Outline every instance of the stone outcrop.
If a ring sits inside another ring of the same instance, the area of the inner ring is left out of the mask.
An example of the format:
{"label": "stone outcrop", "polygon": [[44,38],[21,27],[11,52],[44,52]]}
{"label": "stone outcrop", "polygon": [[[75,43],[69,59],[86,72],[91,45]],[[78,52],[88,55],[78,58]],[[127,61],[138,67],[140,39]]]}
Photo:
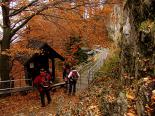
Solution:
{"label": "stone outcrop", "polygon": [[[155,115],[154,113],[155,109],[154,100],[154,96],[153,92],[155,88],[155,80],[154,82],[155,74],[155,0],[125,0],[123,4],[124,5],[118,4],[114,5],[113,12],[111,15],[111,18],[109,23],[107,26],[109,33],[110,37],[112,38],[120,49],[120,55],[119,53],[120,59],[120,79],[124,87],[126,87],[130,88],[133,93],[134,97],[130,96],[122,97],[123,94],[120,91],[119,95],[120,94],[115,102],[115,106],[119,109],[118,107],[118,103],[122,104],[126,104],[131,107],[125,108],[124,106],[124,110],[131,113],[132,112],[139,116],[147,116],[147,115],[151,116]],[[118,112],[117,114],[122,115],[124,114],[122,114]],[[115,115],[115,113],[111,114],[109,115]],[[123,98],[123,101],[119,99]],[[147,79],[147,81],[144,80]]]}
{"label": "stone outcrop", "polygon": [[[124,5],[123,17],[122,30],[120,30],[121,36],[121,40],[119,41],[121,50],[120,56],[121,60],[121,79],[122,81],[126,81],[128,77],[128,79],[127,83],[123,83],[126,85],[124,86],[133,87],[133,90],[135,90],[135,98],[136,100],[132,103],[135,105],[134,107],[138,116],[154,115],[154,111],[155,109],[151,104],[151,97],[153,96],[152,92],[155,88],[154,84],[155,84],[154,80],[155,76],[155,18],[154,20],[155,14],[155,1],[153,0],[127,0],[125,4]],[[149,78],[147,82],[144,84],[136,84],[140,83],[143,78]],[[148,111],[149,107],[152,110]]]}

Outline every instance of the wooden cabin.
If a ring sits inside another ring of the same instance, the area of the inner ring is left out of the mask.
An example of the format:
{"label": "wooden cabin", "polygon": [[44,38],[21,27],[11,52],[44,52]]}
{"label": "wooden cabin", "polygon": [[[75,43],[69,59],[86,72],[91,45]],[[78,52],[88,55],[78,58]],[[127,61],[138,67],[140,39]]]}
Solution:
{"label": "wooden cabin", "polygon": [[[62,56],[53,49],[46,43],[41,41],[35,40],[30,40],[28,43],[27,48],[36,49],[38,49],[42,51],[42,53],[41,54],[37,53],[35,53],[31,55],[21,55],[21,54],[17,57],[18,61],[19,61],[23,64],[24,68],[25,76],[26,79],[30,79],[34,80],[34,78],[38,75],[41,68],[43,68],[51,74],[53,82],[55,79],[55,59],[57,58],[61,60],[62,61],[64,61],[65,60],[63,56]],[[31,85],[31,82],[27,81],[27,84]],[[49,63],[51,63],[51,67],[49,67]]]}

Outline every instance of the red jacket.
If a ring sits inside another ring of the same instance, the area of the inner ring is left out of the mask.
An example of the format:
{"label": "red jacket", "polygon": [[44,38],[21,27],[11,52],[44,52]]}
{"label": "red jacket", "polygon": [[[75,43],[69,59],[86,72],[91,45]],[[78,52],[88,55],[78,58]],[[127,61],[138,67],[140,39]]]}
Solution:
{"label": "red jacket", "polygon": [[43,87],[41,86],[49,86],[49,81],[50,83],[51,78],[50,74],[46,74],[46,76],[44,76],[38,75],[34,80],[34,85],[36,85],[38,90],[40,91],[38,92],[43,92]]}

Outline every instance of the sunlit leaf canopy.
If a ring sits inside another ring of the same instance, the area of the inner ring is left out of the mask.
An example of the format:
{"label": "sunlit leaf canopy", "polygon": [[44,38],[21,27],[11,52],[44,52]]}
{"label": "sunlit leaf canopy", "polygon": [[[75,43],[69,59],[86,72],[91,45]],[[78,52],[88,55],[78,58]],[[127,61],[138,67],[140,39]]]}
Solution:
{"label": "sunlit leaf canopy", "polygon": [[[83,13],[78,15],[84,15],[84,18],[86,18],[90,17],[90,12],[87,10],[91,9],[91,12],[94,13],[95,7],[99,8],[103,8],[102,7],[105,2],[105,0],[76,0],[78,1],[74,0],[9,0],[5,0],[7,1],[2,3],[5,4],[10,8],[10,16],[12,20],[15,24],[15,25],[20,22],[21,22],[26,18],[27,18],[32,15],[37,14],[38,14],[42,11],[46,10],[47,9],[51,9],[50,11],[54,16],[56,10],[63,10],[64,12],[73,11],[73,9],[79,10],[75,13]],[[87,15],[89,16],[86,16]],[[14,18],[15,17],[17,18]]]}
{"label": "sunlit leaf canopy", "polygon": [[[103,18],[111,13],[111,8],[107,5],[105,4],[112,4],[116,2],[115,0],[108,0],[110,1],[102,0],[11,0],[9,6],[11,9],[10,8],[11,27],[15,29],[17,26],[22,25],[23,22],[28,19],[37,14],[37,15],[41,15],[45,18],[44,19],[48,20],[57,26],[59,29],[58,31],[65,30],[63,31],[68,31],[68,30],[63,28],[67,26],[66,25],[69,26],[70,30],[72,29],[72,33],[77,32],[80,34],[84,32],[85,32],[85,37],[90,38],[98,36],[97,38],[101,38],[105,35],[101,35],[105,30],[103,31],[104,26],[103,23],[105,23],[106,18]],[[21,30],[23,31],[28,26],[26,25],[24,26],[26,27]],[[67,24],[65,25],[61,24],[65,22]],[[21,32],[20,30],[20,34],[21,36]]]}
{"label": "sunlit leaf canopy", "polygon": [[105,24],[107,19],[104,17],[108,17],[112,11],[111,6],[106,4],[112,4],[116,1],[113,0],[111,1],[101,0],[11,0],[7,2],[3,2],[7,6],[10,8],[9,16],[11,21],[11,26],[12,30],[16,33],[11,40],[12,42],[23,41],[25,37],[27,42],[27,38],[43,38],[46,42],[51,44],[53,47],[53,45],[61,47],[61,49],[64,49],[64,43],[69,36],[72,35],[77,35],[82,36],[82,37],[85,42],[86,43],[91,46],[95,44],[101,44],[107,46],[106,40],[107,38],[107,32]]}
{"label": "sunlit leaf canopy", "polygon": [[[29,26],[31,33],[30,31],[29,37],[32,33],[32,36],[46,36],[50,36],[50,38],[57,38],[57,43],[59,40],[58,38],[65,38],[69,35],[72,34],[76,34],[82,36],[86,39],[91,39],[92,44],[96,42],[94,41],[98,41],[97,43],[101,42],[100,40],[102,39],[104,42],[104,39],[101,38],[103,38],[105,37],[106,33],[103,33],[106,31],[104,21],[104,15],[106,15],[105,13],[111,14],[108,12],[110,12],[109,8],[106,8],[106,10],[98,7],[100,5],[92,5],[92,2],[88,4],[88,3],[79,2],[75,3],[78,4],[75,6],[71,6],[76,4],[68,2],[58,6],[50,8],[40,13],[41,17],[33,18],[33,20],[29,22]],[[104,5],[104,4],[105,3],[101,4]],[[33,33],[32,31],[33,29]]]}

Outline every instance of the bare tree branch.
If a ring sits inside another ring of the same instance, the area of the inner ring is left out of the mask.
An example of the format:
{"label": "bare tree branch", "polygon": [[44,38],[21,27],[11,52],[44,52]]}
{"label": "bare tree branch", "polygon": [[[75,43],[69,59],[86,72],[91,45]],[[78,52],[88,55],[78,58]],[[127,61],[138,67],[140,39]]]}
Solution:
{"label": "bare tree branch", "polygon": [[31,19],[33,18],[31,17],[33,17],[37,14],[32,14],[32,15],[26,18],[25,21],[22,22],[19,26],[12,30],[12,35],[11,33],[12,36],[19,30]]}
{"label": "bare tree branch", "polygon": [[15,28],[17,24],[21,22],[27,18],[29,17],[24,17],[26,18],[23,18],[15,22],[13,26],[10,27],[13,29]]}
{"label": "bare tree branch", "polygon": [[15,16],[16,15],[23,11],[27,8],[31,6],[39,0],[35,0],[33,1],[26,6],[24,6],[16,10],[9,15],[9,17]]}
{"label": "bare tree branch", "polygon": [[48,17],[44,16],[47,20],[51,22],[58,28],[62,31],[64,31],[65,30],[66,32],[65,27],[59,24],[55,21],[54,20],[50,20]]}
{"label": "bare tree branch", "polygon": [[40,13],[38,14],[43,16],[46,17],[47,20],[47,16],[49,18],[54,18],[58,19],[65,20],[78,21],[76,22],[80,21],[84,21],[81,19],[73,19],[62,17],[58,15],[47,14],[43,13]]}
{"label": "bare tree branch", "polygon": [[17,39],[18,37],[17,36],[15,37],[14,38],[10,40],[10,44],[11,43]]}
{"label": "bare tree branch", "polygon": [[[37,15],[41,12],[45,10],[50,6],[55,6],[62,3],[62,2],[66,2],[66,0],[61,0],[63,1],[57,1],[51,4],[46,5],[41,8],[37,11],[35,12],[37,13],[34,13],[25,19],[26,20],[22,22],[19,26],[12,30],[11,34],[12,32],[11,36],[12,34],[12,36],[19,30],[31,19],[36,15]],[[37,1],[39,0],[34,0]],[[18,13],[19,13],[19,12],[18,11]]]}

